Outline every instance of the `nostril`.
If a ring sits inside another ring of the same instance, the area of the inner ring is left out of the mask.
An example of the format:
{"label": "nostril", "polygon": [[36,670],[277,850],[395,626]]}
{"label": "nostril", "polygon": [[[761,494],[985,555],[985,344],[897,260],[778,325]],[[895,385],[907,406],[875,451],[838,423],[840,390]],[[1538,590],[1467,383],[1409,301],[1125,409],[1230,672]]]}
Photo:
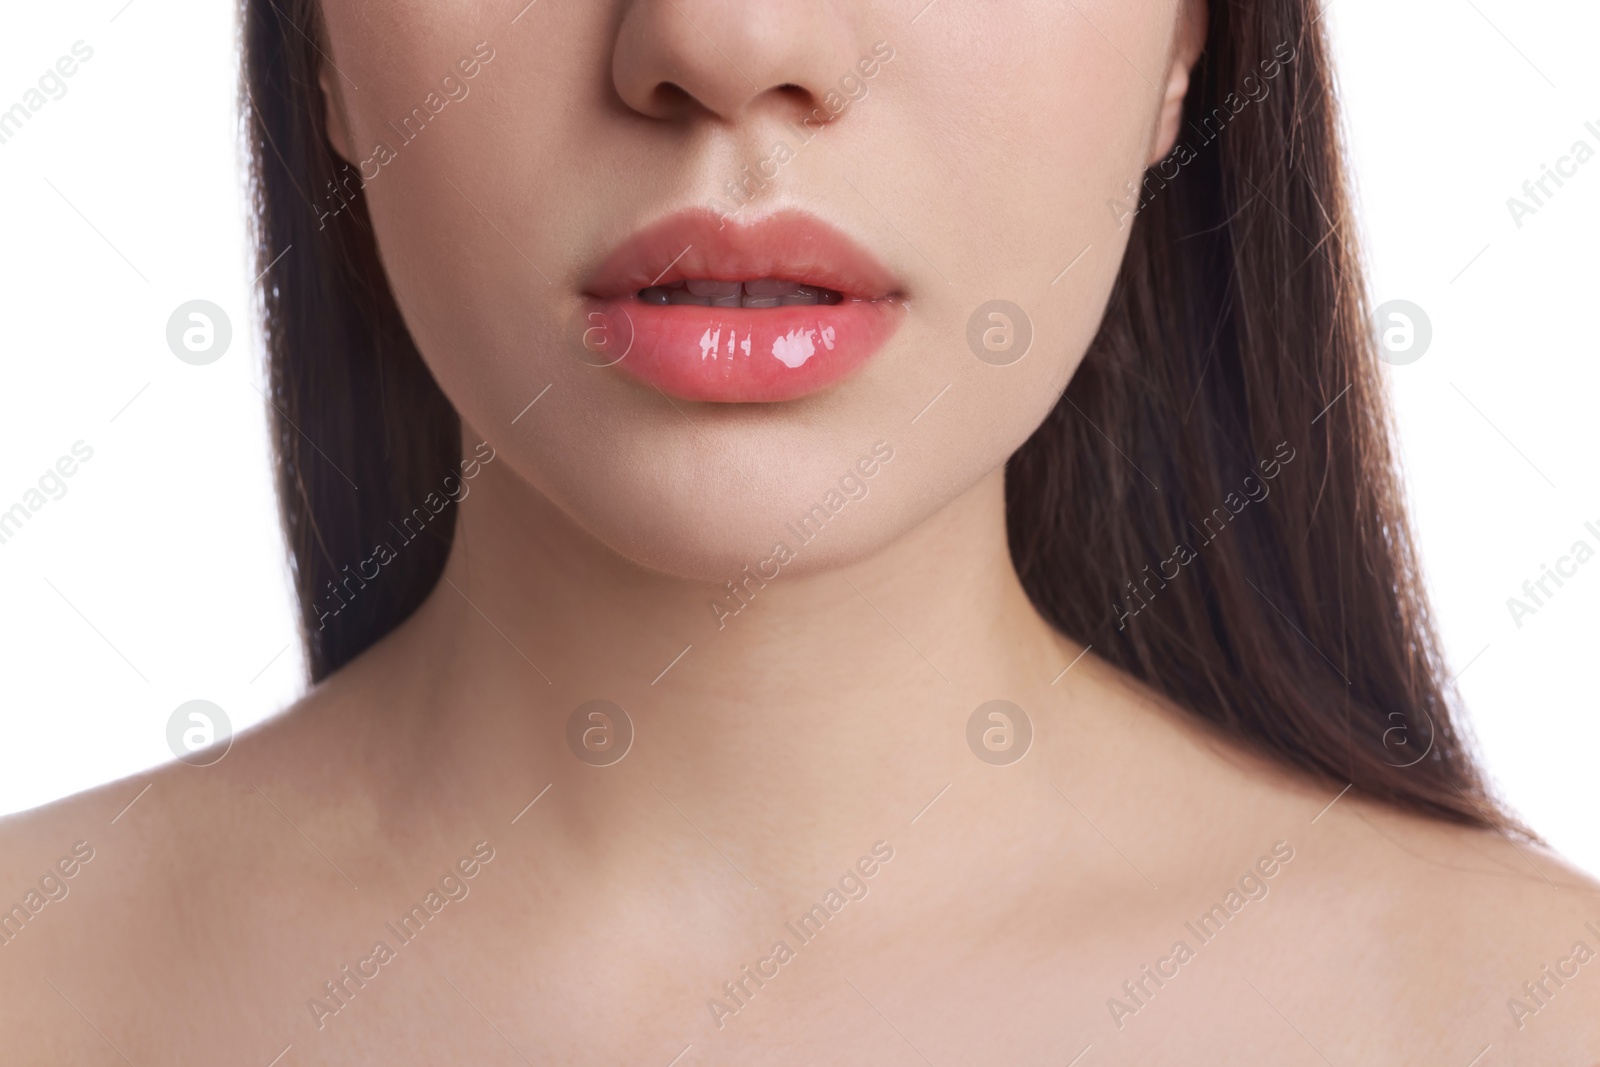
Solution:
{"label": "nostril", "polygon": [[698,102],[689,92],[673,82],[664,81],[657,84],[651,94],[654,113],[660,117],[679,117],[697,106]]}
{"label": "nostril", "polygon": [[[657,83],[650,93],[648,114],[660,119],[682,120],[695,114],[712,110],[693,93],[675,82],[664,80]],[[800,108],[808,110],[816,106],[816,96],[809,90],[795,83],[784,83],[770,88],[767,93],[784,100],[791,101]]]}
{"label": "nostril", "polygon": [[793,100],[804,106],[810,106],[814,99],[813,93],[801,86],[793,83],[785,83],[774,87],[773,92],[785,98]]}

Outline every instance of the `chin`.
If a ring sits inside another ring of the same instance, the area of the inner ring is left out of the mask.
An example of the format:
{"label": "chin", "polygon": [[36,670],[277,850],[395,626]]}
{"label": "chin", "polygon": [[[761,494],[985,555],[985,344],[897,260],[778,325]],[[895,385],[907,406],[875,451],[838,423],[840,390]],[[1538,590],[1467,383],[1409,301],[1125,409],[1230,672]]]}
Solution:
{"label": "chin", "polygon": [[[801,576],[865,559],[907,531],[944,501],[929,501],[925,483],[913,489],[914,468],[894,441],[866,430],[829,431],[773,410],[736,412],[722,406],[701,432],[690,432],[682,414],[662,403],[661,408],[619,419],[625,428],[596,448],[571,448],[571,437],[557,431],[548,441],[529,434],[495,443],[506,463],[496,492],[522,493],[532,513],[551,506],[591,539],[640,567],[676,579],[721,583],[739,576],[746,567],[766,578]],[[963,486],[943,486],[942,498],[954,497]]]}

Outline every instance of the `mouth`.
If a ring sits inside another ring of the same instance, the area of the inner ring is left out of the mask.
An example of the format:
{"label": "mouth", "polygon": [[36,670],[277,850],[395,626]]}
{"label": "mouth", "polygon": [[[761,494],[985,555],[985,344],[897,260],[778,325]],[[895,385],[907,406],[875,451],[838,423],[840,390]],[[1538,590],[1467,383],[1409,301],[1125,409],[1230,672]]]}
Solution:
{"label": "mouth", "polygon": [[871,255],[843,234],[810,214],[790,210],[741,225],[706,211],[687,211],[652,224],[621,243],[589,280],[571,341],[590,365],[609,367],[680,399],[715,402],[776,402],[810,395],[846,379],[878,352],[898,328],[904,316],[904,295],[896,279]]}

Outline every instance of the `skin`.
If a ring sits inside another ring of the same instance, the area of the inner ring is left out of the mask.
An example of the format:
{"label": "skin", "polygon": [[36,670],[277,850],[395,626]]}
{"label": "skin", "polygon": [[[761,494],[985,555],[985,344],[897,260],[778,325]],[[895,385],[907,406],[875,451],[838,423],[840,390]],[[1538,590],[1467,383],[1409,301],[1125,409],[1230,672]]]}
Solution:
{"label": "skin", "polygon": [[[911,22],[921,4],[619,0],[529,7],[464,1],[384,6],[327,0],[331,138],[353,160],[479,40],[496,48],[471,88],[366,188],[390,282],[422,352],[465,421],[463,444],[494,449],[469,484],[444,582],[402,627],[208,768],[173,764],[0,824],[0,890],[10,902],[84,840],[95,855],[0,954],[0,1030],[10,1063],[442,1063],[1470,1063],[1575,1065],[1600,1061],[1600,958],[1586,964],[1518,1029],[1505,1004],[1582,940],[1600,952],[1600,886],[1540,847],[1402,814],[1254,759],[1050,629],[1028,604],[1006,551],[1001,464],[1043,418],[1095,331],[1123,246],[1104,201],[1170,147],[1205,13],[1154,0],[1065,6],[1018,0],[1002,16],[945,0]],[[904,279],[910,313],[888,348],[840,388],[770,407],[683,404],[574,359],[561,340],[587,271],[635,227],[713,191],[883,39],[897,56],[753,206],[804,206],[852,233]],[[880,439],[895,455],[813,544],[719,630],[707,603]],[[494,853],[434,919],[321,1023],[307,1002],[359,959],[479,841]],[[1002,371],[973,359],[963,343],[970,309],[998,294],[1027,308],[1037,335],[1031,356]],[[562,740],[572,709],[598,695],[628,708],[637,735],[625,758],[608,768],[580,763]],[[1020,762],[996,767],[975,759],[964,734],[973,708],[1000,695],[1027,709],[1035,738]],[[814,942],[786,930],[880,842],[894,851]],[[1185,929],[1277,848],[1291,853],[1209,945]],[[1107,1002],[1182,939],[1196,954],[1119,1026]],[[795,955],[733,1016],[707,1007],[782,937]]]}

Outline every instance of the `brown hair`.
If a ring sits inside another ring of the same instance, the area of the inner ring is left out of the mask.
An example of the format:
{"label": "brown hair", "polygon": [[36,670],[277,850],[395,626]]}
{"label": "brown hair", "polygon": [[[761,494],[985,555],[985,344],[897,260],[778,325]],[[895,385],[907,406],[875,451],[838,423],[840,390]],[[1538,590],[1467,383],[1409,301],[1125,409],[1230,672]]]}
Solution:
{"label": "brown hair", "polygon": [[[1134,229],[1099,335],[1053,412],[1007,465],[1007,506],[1012,556],[1029,595],[1051,624],[1225,733],[1304,773],[1420,813],[1471,825],[1515,826],[1489,796],[1461,730],[1405,516],[1347,196],[1327,46],[1307,0],[1213,0],[1206,47],[1188,94],[1179,148],[1111,213]],[[316,603],[460,458],[459,420],[418,354],[389,291],[357,181],[336,215],[319,206],[346,172],[324,134],[317,0],[244,0],[244,79],[280,496],[313,680],[328,676],[400,623],[438,583],[454,534],[451,508],[337,616],[324,619]]]}

